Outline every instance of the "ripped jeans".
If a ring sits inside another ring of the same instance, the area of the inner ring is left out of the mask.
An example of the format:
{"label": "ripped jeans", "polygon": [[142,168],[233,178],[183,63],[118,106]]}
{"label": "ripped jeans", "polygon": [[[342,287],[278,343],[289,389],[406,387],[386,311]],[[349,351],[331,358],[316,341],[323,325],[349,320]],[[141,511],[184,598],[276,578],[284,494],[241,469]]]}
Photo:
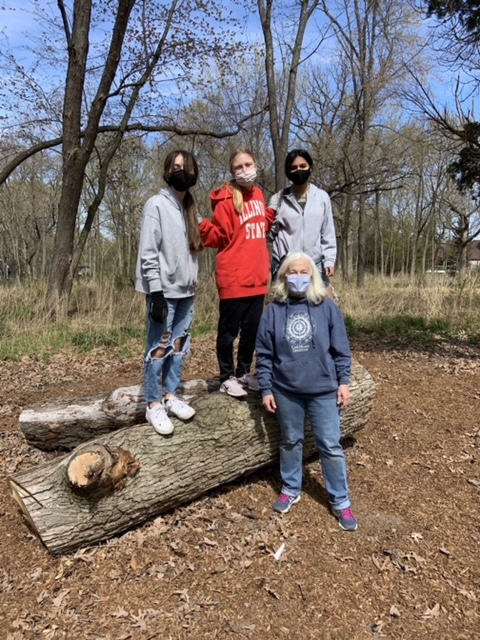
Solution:
{"label": "ripped jeans", "polygon": [[[149,317],[150,301],[150,296],[147,295],[147,343],[145,355],[144,380],[145,396],[147,403],[161,401],[164,394],[169,393],[175,394],[180,383],[183,370],[185,355],[189,352],[190,344],[190,329],[192,324],[195,301],[195,297],[191,296],[183,298],[170,298],[166,299],[168,306],[168,316],[164,323],[155,322]],[[165,354],[161,357],[152,357],[152,353],[159,347],[165,350]],[[180,338],[180,348],[175,349],[175,342]]]}

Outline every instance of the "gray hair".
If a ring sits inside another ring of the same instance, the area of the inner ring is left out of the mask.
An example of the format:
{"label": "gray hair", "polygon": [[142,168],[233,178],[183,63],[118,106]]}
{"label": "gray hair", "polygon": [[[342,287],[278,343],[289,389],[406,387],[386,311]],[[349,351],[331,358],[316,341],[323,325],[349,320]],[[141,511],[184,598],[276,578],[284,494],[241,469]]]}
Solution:
{"label": "gray hair", "polygon": [[306,261],[309,265],[312,279],[305,296],[310,303],[316,305],[321,304],[328,295],[327,290],[322,280],[317,267],[311,257],[304,253],[300,252],[288,254],[283,261],[278,271],[277,278],[272,288],[273,300],[280,302],[286,302],[289,296],[287,278],[290,267],[293,262],[302,259]]}

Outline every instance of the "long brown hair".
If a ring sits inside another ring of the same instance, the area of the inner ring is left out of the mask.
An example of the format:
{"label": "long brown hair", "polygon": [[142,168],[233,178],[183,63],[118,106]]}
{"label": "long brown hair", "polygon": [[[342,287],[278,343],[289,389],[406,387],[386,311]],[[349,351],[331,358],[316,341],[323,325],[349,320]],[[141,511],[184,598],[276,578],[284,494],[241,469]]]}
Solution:
{"label": "long brown hair", "polygon": [[[187,189],[183,201],[183,210],[186,224],[188,241],[190,250],[195,251],[200,251],[203,247],[197,220],[197,209],[195,201],[192,194]],[[191,178],[197,181],[199,172],[197,162],[194,156],[189,151],[183,150],[177,150],[169,153],[165,159],[163,177],[167,185],[174,170],[175,160],[178,155],[182,155],[185,170]]]}

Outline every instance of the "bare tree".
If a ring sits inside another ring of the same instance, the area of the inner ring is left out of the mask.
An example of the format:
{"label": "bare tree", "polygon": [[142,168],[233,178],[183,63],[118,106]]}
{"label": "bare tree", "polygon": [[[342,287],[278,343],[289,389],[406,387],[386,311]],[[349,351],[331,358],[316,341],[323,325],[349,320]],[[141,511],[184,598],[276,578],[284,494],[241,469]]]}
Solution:
{"label": "bare tree", "polygon": [[[158,100],[160,111],[152,106],[158,96],[159,82],[170,83],[170,91],[180,78],[186,78],[193,67],[209,56],[227,57],[240,47],[226,27],[215,32],[213,22],[222,20],[224,8],[220,2],[205,3],[200,0],[173,0],[167,3],[142,0],[108,0],[101,6],[90,0],[74,0],[71,5],[64,0],[57,0],[65,40],[67,56],[60,135],[49,138],[41,132],[39,140],[6,163],[0,175],[0,182],[5,180],[20,163],[38,151],[62,144],[62,182],[52,266],[50,274],[47,302],[48,309],[55,310],[63,299],[68,298],[76,269],[105,191],[109,165],[126,133],[133,130],[140,131],[177,130],[174,108],[166,109],[167,100]],[[75,247],[75,235],[86,170],[94,152],[98,163],[97,180],[94,196],[88,204],[82,230]],[[102,20],[102,28],[110,34],[103,54],[94,49],[92,34]],[[232,131],[206,132],[216,135],[231,135]],[[111,132],[99,145],[99,135]]]}
{"label": "bare tree", "polygon": [[[299,0],[294,10],[289,6],[287,13],[284,4],[281,0],[257,0],[258,7],[265,44],[265,65],[269,112],[269,124],[275,164],[275,186],[277,190],[284,186],[284,162],[288,147],[291,133],[292,115],[296,97],[298,69],[302,61],[302,51],[307,25],[317,9],[320,0]],[[283,53],[280,74],[277,65],[276,53],[278,49],[276,45],[283,47]],[[282,34],[283,42],[275,43],[274,32],[276,25]],[[285,25],[294,25],[292,41]],[[275,20],[276,15],[278,19],[278,24]]]}
{"label": "bare tree", "polygon": [[356,198],[358,213],[357,238],[357,284],[363,287],[365,276],[367,199],[372,190],[370,163],[370,139],[376,125],[375,119],[384,102],[395,96],[398,86],[405,74],[402,70],[405,60],[402,44],[407,42],[408,33],[412,20],[408,5],[397,1],[389,2],[362,0],[338,0],[334,2],[322,0],[322,9],[330,21],[338,41],[341,53],[349,70],[349,97],[356,113],[353,121],[356,140],[356,162],[351,164],[357,186]]}

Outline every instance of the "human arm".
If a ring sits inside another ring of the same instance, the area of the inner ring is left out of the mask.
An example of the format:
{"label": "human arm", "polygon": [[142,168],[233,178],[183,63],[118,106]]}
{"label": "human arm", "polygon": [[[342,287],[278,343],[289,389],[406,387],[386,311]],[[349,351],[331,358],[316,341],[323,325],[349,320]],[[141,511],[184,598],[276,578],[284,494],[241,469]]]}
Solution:
{"label": "human arm", "polygon": [[232,217],[232,210],[234,215],[238,215],[233,209],[233,204],[231,199],[224,202],[220,202],[216,205],[212,219],[204,218],[199,225],[200,232],[202,241],[206,247],[220,249],[226,246],[232,237],[234,228]]}
{"label": "human arm", "polygon": [[161,201],[159,196],[154,196],[148,200],[144,207],[139,244],[139,261],[141,277],[146,281],[149,293],[162,290],[162,284],[160,266],[160,254],[162,247],[162,234],[160,212],[160,205]]}
{"label": "human arm", "polygon": [[263,313],[258,327],[255,350],[256,350],[256,360],[257,378],[260,390],[262,394],[262,400],[267,411],[274,412],[276,407],[272,391],[272,381],[273,361],[274,347],[273,324],[273,316],[270,305]]}
{"label": "human arm", "polygon": [[326,192],[324,192],[324,212],[321,230],[321,250],[323,258],[325,271],[328,277],[332,277],[335,272],[336,253],[337,253],[336,235],[334,221],[330,198]]}
{"label": "human arm", "polygon": [[329,321],[330,353],[334,362],[339,387],[350,385],[352,357],[345,323],[343,315],[341,311],[335,303],[328,299],[322,304],[326,304],[329,312]]}
{"label": "human arm", "polygon": [[267,219],[271,220],[268,227],[268,239],[271,243],[275,239],[278,234],[278,230],[277,213],[280,203],[283,192],[282,189],[271,196],[266,211],[267,215]]}

